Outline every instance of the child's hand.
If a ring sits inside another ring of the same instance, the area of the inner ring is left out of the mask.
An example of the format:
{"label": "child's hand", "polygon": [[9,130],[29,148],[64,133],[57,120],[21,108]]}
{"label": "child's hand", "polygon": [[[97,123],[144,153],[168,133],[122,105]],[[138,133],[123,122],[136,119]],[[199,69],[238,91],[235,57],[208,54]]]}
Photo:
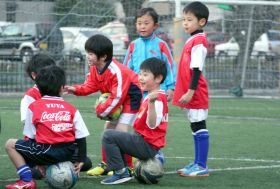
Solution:
{"label": "child's hand", "polygon": [[192,98],[194,93],[194,90],[189,89],[187,93],[186,93],[179,99],[179,103],[183,104],[187,104]]}
{"label": "child's hand", "polygon": [[75,162],[74,164],[74,168],[77,175],[79,176],[81,169],[84,164],[83,162]]}
{"label": "child's hand", "polygon": [[154,103],[158,97],[158,92],[151,92],[153,93],[149,93],[148,97],[149,101],[149,103]]}
{"label": "child's hand", "polygon": [[73,94],[76,90],[75,87],[66,85],[65,87],[64,85],[63,91],[63,95],[69,94]]}
{"label": "child's hand", "polygon": [[169,102],[172,100],[174,91],[172,89],[168,89],[166,92],[167,100]]}

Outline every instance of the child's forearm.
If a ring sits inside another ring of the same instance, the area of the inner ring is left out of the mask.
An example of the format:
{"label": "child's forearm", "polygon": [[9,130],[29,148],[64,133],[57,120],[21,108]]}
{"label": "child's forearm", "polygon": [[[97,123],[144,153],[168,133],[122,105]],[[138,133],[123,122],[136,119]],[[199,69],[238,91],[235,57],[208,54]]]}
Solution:
{"label": "child's forearm", "polygon": [[155,128],[156,126],[156,120],[157,116],[155,106],[155,102],[149,102],[148,107],[148,115],[147,119],[149,127],[151,128]]}
{"label": "child's forearm", "polygon": [[79,138],[81,139],[76,139],[76,141],[78,149],[78,155],[77,162],[85,162],[87,154],[86,142],[86,138]]}

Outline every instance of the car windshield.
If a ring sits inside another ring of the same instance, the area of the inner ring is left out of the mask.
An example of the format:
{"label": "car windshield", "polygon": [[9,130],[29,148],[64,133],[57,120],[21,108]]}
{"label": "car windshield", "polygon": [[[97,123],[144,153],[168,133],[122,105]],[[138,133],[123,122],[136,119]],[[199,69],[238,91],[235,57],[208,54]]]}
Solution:
{"label": "car windshield", "polygon": [[85,31],[80,31],[80,34],[81,32],[84,36],[89,37],[94,36],[92,35],[98,34],[98,32],[87,30],[83,30]]}
{"label": "car windshield", "polygon": [[268,37],[270,41],[280,41],[280,32],[268,32]]}

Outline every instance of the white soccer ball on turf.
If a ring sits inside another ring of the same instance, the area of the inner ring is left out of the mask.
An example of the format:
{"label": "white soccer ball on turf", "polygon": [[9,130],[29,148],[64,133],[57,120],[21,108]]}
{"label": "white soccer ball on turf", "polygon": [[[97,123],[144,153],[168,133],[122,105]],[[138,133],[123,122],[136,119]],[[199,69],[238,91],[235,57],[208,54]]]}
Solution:
{"label": "white soccer ball on turf", "polygon": [[78,175],[75,172],[73,163],[69,161],[65,161],[67,162],[62,162],[48,166],[47,170],[46,171],[46,180],[50,187],[56,189],[69,189],[73,187],[76,183],[78,179]]}
{"label": "white soccer ball on turf", "polygon": [[161,161],[156,158],[152,158],[145,161],[141,160],[138,160],[134,166],[134,168],[135,178],[136,178],[138,182],[146,184],[156,184],[158,183],[160,178],[164,175],[164,171]]}

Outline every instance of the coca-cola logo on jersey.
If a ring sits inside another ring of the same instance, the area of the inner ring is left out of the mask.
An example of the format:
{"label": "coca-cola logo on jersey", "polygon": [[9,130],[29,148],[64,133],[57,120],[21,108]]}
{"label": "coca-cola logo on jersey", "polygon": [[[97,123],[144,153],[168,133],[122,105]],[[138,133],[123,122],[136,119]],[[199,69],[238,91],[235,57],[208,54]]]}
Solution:
{"label": "coca-cola logo on jersey", "polygon": [[41,121],[42,122],[46,122],[61,121],[70,121],[71,117],[70,112],[66,111],[58,111],[60,112],[53,113],[43,112],[41,118],[40,122]]}

